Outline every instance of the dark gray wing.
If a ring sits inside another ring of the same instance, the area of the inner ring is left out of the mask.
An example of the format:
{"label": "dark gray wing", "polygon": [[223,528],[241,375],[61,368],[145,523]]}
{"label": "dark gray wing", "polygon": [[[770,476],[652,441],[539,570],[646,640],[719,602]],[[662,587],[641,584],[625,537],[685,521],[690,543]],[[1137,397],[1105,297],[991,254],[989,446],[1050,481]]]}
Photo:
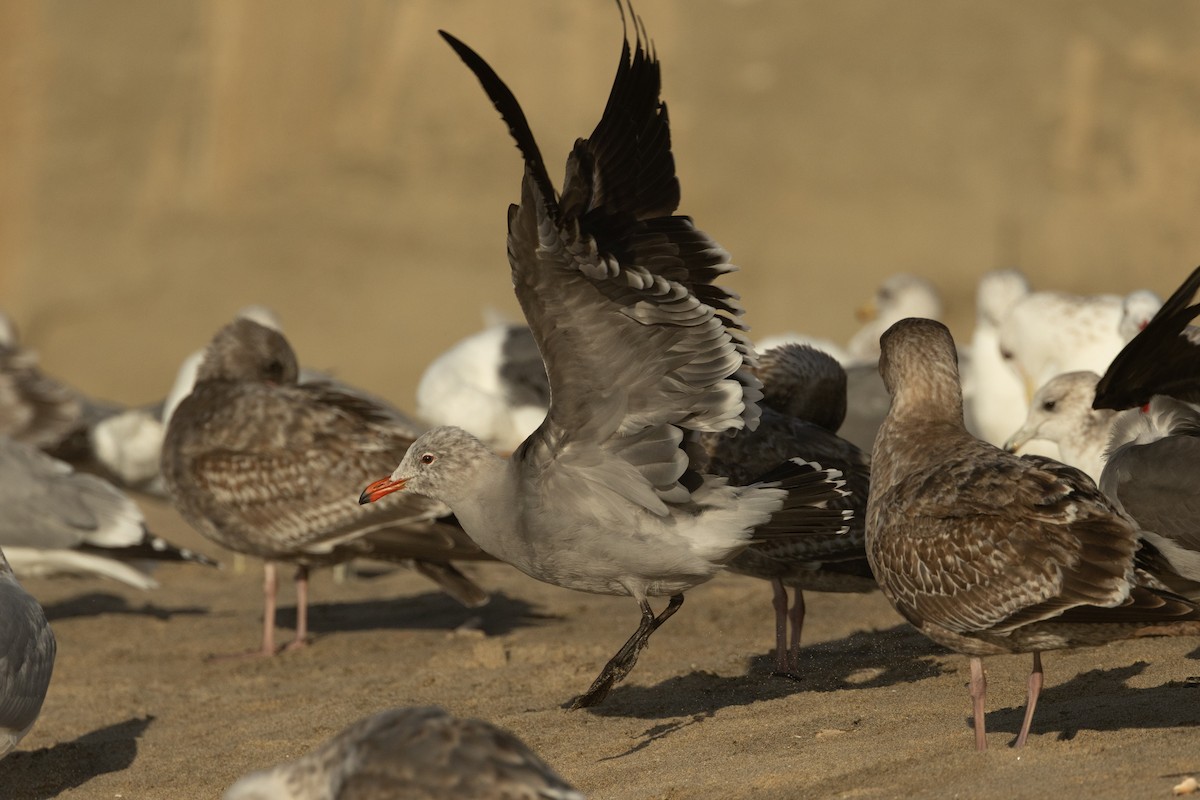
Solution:
{"label": "dark gray wing", "polygon": [[[57,645],[41,607],[18,584],[0,552],[0,731],[6,728],[14,732],[24,731],[37,719],[50,681]],[[4,753],[4,737],[0,735],[0,758]]]}

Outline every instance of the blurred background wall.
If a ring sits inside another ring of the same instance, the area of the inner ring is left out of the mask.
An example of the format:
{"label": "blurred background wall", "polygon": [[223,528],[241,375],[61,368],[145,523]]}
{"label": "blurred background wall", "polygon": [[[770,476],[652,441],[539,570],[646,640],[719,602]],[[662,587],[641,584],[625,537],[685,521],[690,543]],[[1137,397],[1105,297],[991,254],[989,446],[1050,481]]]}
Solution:
{"label": "blurred background wall", "polygon": [[[621,44],[619,14],[608,0],[252,0],[128,0],[118,3],[0,1],[0,305],[12,314],[46,370],[93,393],[133,403],[162,396],[179,361],[248,302],[273,306],[305,363],[332,371],[411,408],[415,381],[430,358],[479,325],[488,307],[517,318],[504,251],[505,207],[517,198],[522,165],[500,120],[467,70],[435,33],[447,28],[483,54],[519,97],[550,164],[559,165],[575,137],[589,133],[604,105]],[[1122,292],[1145,286],[1167,294],[1200,259],[1200,3],[1044,2],[1037,0],[642,0],[637,4],[662,61],[684,199],[681,209],[731,251],[742,271],[730,282],[742,293],[756,334],[798,330],[843,340],[856,328],[853,311],[885,276],[903,270],[931,277],[945,292],[950,324],[961,337],[969,334],[975,281],[988,268],[1020,266],[1038,288]]]}

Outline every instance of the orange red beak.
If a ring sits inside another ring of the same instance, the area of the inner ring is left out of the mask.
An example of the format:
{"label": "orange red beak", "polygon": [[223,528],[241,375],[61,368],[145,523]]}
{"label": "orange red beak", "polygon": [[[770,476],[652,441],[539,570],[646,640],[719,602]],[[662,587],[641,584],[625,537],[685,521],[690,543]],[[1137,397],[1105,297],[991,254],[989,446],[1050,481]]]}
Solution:
{"label": "orange red beak", "polygon": [[359,497],[359,504],[365,504],[378,501],[381,498],[396,491],[401,490],[406,486],[406,479],[392,480],[389,476],[369,484]]}

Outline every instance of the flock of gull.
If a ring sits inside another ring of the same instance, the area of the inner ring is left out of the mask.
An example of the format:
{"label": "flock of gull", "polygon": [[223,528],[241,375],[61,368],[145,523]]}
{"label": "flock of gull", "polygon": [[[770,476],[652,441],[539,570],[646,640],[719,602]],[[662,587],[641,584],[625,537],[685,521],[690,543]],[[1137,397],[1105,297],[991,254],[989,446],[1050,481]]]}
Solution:
{"label": "flock of gull", "polygon": [[[986,748],[984,655],[1032,653],[1025,720],[1014,745],[1026,743],[1043,680],[1041,653],[1139,636],[1200,635],[1200,489],[1195,478],[1200,433],[1200,330],[1192,326],[1200,269],[1165,303],[1150,292],[1084,297],[1033,289],[1018,271],[989,272],[979,283],[976,329],[969,347],[955,348],[933,286],[915,276],[896,276],[878,289],[866,326],[844,347],[791,334],[751,343],[738,298],[716,282],[733,267],[725,250],[683,215],[656,57],[640,20],[622,7],[627,28],[612,92],[595,131],[574,143],[558,190],[515,97],[480,56],[449,34],[441,34],[475,75],[515,139],[524,164],[518,203],[509,207],[507,249],[513,284],[528,325],[494,324],[437,359],[419,384],[416,412],[429,429],[376,397],[302,369],[276,321],[260,308],[244,311],[184,365],[168,399],[152,408],[124,409],[96,403],[42,373],[9,324],[0,329],[0,549],[0,757],[34,725],[50,682],[56,643],[40,607],[14,577],[85,573],[151,589],[148,561],[214,562],[151,534],[123,488],[164,495],[196,530],[224,548],[265,561],[261,657],[307,644],[308,571],[362,557],[405,562],[467,607],[485,604],[489,594],[455,566],[464,560],[498,560],[556,587],[630,597],[640,609],[640,625],[572,705],[595,706],[631,671],[652,633],[682,607],[686,591],[728,569],[772,583],[776,621],[776,671],[795,675],[805,610],[803,592],[883,592],[899,613],[928,638],[969,657],[976,748]],[[515,737],[481,720],[459,719],[433,707],[388,709],[364,719],[299,760],[246,776],[227,791],[226,800],[415,797],[583,797]],[[275,641],[275,596],[278,564],[296,567],[296,637],[281,648]]]}

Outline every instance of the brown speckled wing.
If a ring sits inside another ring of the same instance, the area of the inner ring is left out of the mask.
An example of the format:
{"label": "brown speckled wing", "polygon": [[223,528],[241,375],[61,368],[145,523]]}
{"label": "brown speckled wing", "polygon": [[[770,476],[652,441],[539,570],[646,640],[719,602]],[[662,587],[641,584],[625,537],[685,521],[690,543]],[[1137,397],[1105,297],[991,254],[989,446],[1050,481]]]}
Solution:
{"label": "brown speckled wing", "polygon": [[911,475],[879,497],[877,517],[867,523],[888,528],[887,536],[875,537],[873,558],[880,581],[910,618],[925,620],[955,632],[1006,631],[1037,620],[1049,619],[1077,605],[1117,605],[1128,595],[1136,538],[1132,526],[1109,508],[1090,481],[1076,470],[1041,459],[1018,459],[972,440],[959,457]]}

